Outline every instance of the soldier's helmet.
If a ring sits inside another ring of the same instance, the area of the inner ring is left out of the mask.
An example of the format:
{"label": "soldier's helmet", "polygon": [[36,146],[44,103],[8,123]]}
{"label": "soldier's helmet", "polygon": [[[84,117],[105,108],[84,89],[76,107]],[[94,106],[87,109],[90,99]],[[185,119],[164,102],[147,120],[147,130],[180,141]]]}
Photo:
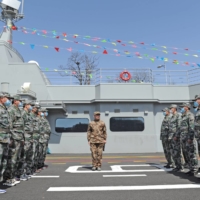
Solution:
{"label": "soldier's helmet", "polygon": [[29,105],[34,106],[35,105],[33,101],[27,100],[25,100],[24,103],[24,105]]}
{"label": "soldier's helmet", "polygon": [[174,108],[176,108],[176,110],[178,106],[175,104],[171,104],[169,107],[169,109]]}
{"label": "soldier's helmet", "polygon": [[161,111],[165,112],[169,112],[170,111],[169,108],[165,107],[167,108],[165,108]]}
{"label": "soldier's helmet", "polygon": [[0,92],[0,98],[5,97],[7,97],[9,99],[13,99],[13,97],[7,92]]}
{"label": "soldier's helmet", "polygon": [[23,99],[22,99],[20,95],[14,95],[13,98],[14,100],[23,101],[25,100]]}
{"label": "soldier's helmet", "polygon": [[197,101],[195,100],[200,99],[200,93],[199,95],[195,95],[194,99],[193,100],[193,101]]}
{"label": "soldier's helmet", "polygon": [[179,106],[180,108],[184,107],[188,107],[190,109],[191,108],[191,104],[189,103],[184,103]]}

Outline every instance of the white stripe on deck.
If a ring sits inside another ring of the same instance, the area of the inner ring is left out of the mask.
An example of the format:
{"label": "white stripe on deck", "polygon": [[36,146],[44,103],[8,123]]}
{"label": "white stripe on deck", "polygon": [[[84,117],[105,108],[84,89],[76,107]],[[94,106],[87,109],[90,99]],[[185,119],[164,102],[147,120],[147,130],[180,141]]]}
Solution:
{"label": "white stripe on deck", "polygon": [[103,177],[144,177],[148,175],[145,174],[139,174],[135,175],[103,175]]}
{"label": "white stripe on deck", "polygon": [[51,187],[46,191],[55,192],[67,192],[84,191],[124,191],[141,190],[158,190],[175,189],[189,189],[200,188],[200,184],[180,184],[178,185],[157,185],[139,186],[111,186],[93,187]]}
{"label": "white stripe on deck", "polygon": [[32,176],[32,178],[59,178],[61,176]]}

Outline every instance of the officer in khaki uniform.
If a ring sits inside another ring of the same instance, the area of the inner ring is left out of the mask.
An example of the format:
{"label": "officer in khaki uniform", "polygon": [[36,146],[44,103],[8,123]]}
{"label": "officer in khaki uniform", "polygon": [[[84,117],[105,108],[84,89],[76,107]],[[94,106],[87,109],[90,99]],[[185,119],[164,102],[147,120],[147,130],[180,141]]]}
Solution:
{"label": "officer in khaki uniform", "polygon": [[100,112],[94,112],[94,121],[90,122],[88,126],[87,137],[88,143],[90,146],[91,153],[92,157],[92,165],[93,165],[92,169],[94,172],[97,168],[98,171],[101,171],[102,159],[102,154],[103,148],[106,142],[107,136],[106,130],[106,126],[104,122],[100,120]]}

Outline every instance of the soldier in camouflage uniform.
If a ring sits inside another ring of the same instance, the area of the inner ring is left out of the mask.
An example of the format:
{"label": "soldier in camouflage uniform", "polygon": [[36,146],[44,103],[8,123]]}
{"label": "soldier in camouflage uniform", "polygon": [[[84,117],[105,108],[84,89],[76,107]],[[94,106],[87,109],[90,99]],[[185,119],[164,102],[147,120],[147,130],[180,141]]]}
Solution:
{"label": "soldier in camouflage uniform", "polygon": [[169,108],[172,115],[170,119],[169,126],[169,139],[171,140],[172,148],[172,157],[175,163],[176,166],[177,167],[172,170],[176,172],[179,171],[183,171],[182,157],[181,152],[180,136],[178,135],[180,126],[181,119],[181,115],[177,112],[177,105],[173,104],[169,106]]}
{"label": "soldier in camouflage uniform", "polygon": [[[194,127],[195,132],[195,136],[197,143],[199,158],[200,156],[200,95],[196,95],[194,101],[195,101],[194,104],[194,108],[196,109],[194,109],[196,113],[195,116],[195,129]],[[198,171],[200,171],[199,169]]]}
{"label": "soldier in camouflage uniform", "polygon": [[49,123],[46,117],[48,116],[48,111],[45,109],[43,109],[44,117],[43,116],[45,130],[44,139],[45,144],[44,145],[42,161],[41,160],[43,168],[47,167],[49,166],[44,164],[46,157],[47,152],[48,144],[50,138],[51,132],[51,128]]}
{"label": "soldier in camouflage uniform", "polygon": [[24,107],[22,111],[22,116],[24,120],[25,139],[24,152],[24,156],[23,160],[25,161],[21,168],[20,174],[25,178],[30,178],[29,174],[30,175],[32,175],[32,170],[33,152],[33,121],[31,116],[32,106],[34,105],[33,102],[27,100],[24,104]]}
{"label": "soldier in camouflage uniform", "polygon": [[[0,182],[4,181],[3,180],[3,174],[6,169],[7,165],[8,154],[10,139],[10,130],[12,126],[9,114],[7,110],[7,107],[10,106],[11,103],[9,99],[10,99],[10,95],[8,93],[0,92]],[[5,193],[6,191],[1,189],[2,193]]]}
{"label": "soldier in camouflage uniform", "polygon": [[166,108],[161,111],[163,111],[163,115],[165,116],[162,123],[161,128],[160,140],[162,141],[163,148],[165,156],[167,161],[167,165],[163,167],[169,168],[172,167],[173,167],[172,151],[170,150],[172,149],[171,142],[171,138],[169,138],[169,130],[170,114],[170,110],[167,108]]}
{"label": "soldier in camouflage uniform", "polygon": [[90,146],[92,158],[92,165],[93,165],[92,169],[93,171],[97,169],[99,172],[101,169],[102,162],[101,164],[102,158],[102,154],[103,148],[106,142],[107,136],[106,130],[106,126],[104,122],[100,120],[100,112],[95,112],[94,115],[94,121],[90,122],[88,126],[87,137],[88,143]]}
{"label": "soldier in camouflage uniform", "polygon": [[33,156],[32,167],[32,171],[33,175],[35,173],[37,169],[38,157],[39,146],[40,130],[40,121],[38,117],[37,116],[38,110],[40,107],[39,105],[35,105],[33,108],[33,109],[30,115],[33,121]]}
{"label": "soldier in camouflage uniform", "polygon": [[38,117],[40,120],[40,134],[39,145],[38,158],[38,162],[37,169],[42,170],[43,166],[43,158],[45,153],[44,152],[46,145],[45,135],[46,131],[44,116],[43,109],[39,109],[38,112]]}
{"label": "soldier in camouflage uniform", "polygon": [[184,103],[180,106],[181,108],[181,112],[182,114],[181,119],[180,130],[179,132],[181,140],[182,145],[182,149],[185,153],[188,160],[189,170],[186,174],[193,176],[197,173],[198,167],[198,161],[196,153],[196,148],[194,128],[194,116],[190,111],[191,106],[190,103]]}
{"label": "soldier in camouflage uniform", "polygon": [[13,96],[14,100],[13,101],[13,105],[8,108],[8,110],[11,120],[12,124],[11,133],[11,143],[9,151],[8,166],[5,172],[6,183],[5,181],[4,185],[10,186],[13,186],[20,182],[20,181],[19,177],[15,177],[19,174],[17,174],[18,170],[20,170],[19,165],[20,162],[24,162],[20,159],[22,159],[21,154],[22,154],[22,150],[24,146],[24,121],[22,117],[21,112],[19,108],[19,107],[23,106],[21,97],[17,95]]}
{"label": "soldier in camouflage uniform", "polygon": [[194,109],[196,113],[195,116],[195,137],[197,141],[198,147],[198,153],[200,157],[200,95],[196,95],[194,101],[195,101],[194,104],[194,108],[196,109]]}

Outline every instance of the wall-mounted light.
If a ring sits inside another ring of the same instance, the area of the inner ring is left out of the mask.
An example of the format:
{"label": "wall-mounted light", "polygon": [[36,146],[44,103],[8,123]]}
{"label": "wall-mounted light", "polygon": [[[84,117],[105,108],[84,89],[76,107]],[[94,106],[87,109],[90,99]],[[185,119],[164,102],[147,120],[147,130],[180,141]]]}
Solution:
{"label": "wall-mounted light", "polygon": [[148,115],[148,111],[144,111],[144,114],[147,115]]}
{"label": "wall-mounted light", "polygon": [[106,116],[109,115],[109,111],[105,111],[105,114]]}

